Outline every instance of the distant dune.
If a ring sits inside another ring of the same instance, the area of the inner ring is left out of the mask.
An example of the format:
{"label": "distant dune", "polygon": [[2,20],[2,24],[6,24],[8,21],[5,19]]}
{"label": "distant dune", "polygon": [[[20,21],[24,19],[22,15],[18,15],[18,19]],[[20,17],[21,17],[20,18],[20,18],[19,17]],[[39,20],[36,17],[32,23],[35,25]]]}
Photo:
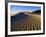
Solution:
{"label": "distant dune", "polygon": [[41,10],[37,10],[32,13],[35,14],[41,15]]}
{"label": "distant dune", "polygon": [[41,14],[41,10],[38,10],[34,11],[29,11],[17,12],[16,14],[16,12],[9,15],[13,16],[17,15],[21,13],[28,14],[36,14],[40,15]]}
{"label": "distant dune", "polygon": [[20,13],[14,16],[11,16],[11,31],[23,31],[36,30],[40,30],[41,28],[41,16],[39,15],[32,14],[28,13],[30,14]]}

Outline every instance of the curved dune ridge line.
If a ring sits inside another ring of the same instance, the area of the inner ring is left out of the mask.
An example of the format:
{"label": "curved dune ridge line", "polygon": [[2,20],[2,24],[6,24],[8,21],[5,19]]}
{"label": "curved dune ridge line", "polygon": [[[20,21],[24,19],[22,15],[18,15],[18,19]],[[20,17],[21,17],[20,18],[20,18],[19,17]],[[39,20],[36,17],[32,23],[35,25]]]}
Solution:
{"label": "curved dune ridge line", "polygon": [[[24,31],[37,30],[41,30],[41,16],[40,15],[30,14],[26,14],[27,16],[23,19],[18,21],[12,22],[11,27],[11,31]],[[18,17],[18,19],[19,19],[19,18]]]}
{"label": "curved dune ridge line", "polygon": [[[11,12],[11,14],[9,15],[14,16],[20,13],[20,11],[16,11],[18,12]],[[32,11],[24,11],[21,13],[25,12],[23,13],[27,14],[27,12],[30,13],[32,13]]]}

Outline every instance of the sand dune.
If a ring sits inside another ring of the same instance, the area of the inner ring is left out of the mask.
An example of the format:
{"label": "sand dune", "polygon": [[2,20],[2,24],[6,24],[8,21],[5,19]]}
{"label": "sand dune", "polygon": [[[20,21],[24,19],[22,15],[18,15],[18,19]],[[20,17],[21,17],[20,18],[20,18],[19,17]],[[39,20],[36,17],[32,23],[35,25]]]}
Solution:
{"label": "sand dune", "polygon": [[[30,14],[25,14],[28,16],[24,17],[23,18],[23,19],[16,21],[12,22],[11,25],[11,31],[23,31],[36,30],[40,30],[41,28],[41,16],[40,15]],[[18,19],[19,19],[19,18],[18,17]],[[15,20],[15,19],[14,18],[14,20]]]}

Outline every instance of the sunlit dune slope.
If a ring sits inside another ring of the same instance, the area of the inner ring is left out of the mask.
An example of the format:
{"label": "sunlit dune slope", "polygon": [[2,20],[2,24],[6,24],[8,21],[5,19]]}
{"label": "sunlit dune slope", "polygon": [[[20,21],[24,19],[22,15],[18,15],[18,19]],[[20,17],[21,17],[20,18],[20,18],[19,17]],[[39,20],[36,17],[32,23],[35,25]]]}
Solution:
{"label": "sunlit dune slope", "polygon": [[26,13],[28,14],[22,13],[19,14],[15,16],[11,16],[11,31],[23,31],[36,30],[40,30],[41,28],[41,16],[40,15],[30,14]]}

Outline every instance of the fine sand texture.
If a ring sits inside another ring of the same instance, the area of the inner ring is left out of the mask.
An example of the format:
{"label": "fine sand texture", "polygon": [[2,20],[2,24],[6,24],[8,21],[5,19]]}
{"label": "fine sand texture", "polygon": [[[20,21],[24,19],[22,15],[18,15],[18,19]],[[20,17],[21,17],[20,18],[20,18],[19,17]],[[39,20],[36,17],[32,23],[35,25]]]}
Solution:
{"label": "fine sand texture", "polygon": [[[23,17],[22,15],[20,19],[20,17],[16,19],[17,18],[13,19],[12,17],[11,21],[12,19],[11,26],[11,31],[29,31],[34,30],[32,31],[37,30],[41,30],[41,16],[36,14],[25,14]],[[16,16],[15,15],[15,17],[16,17]],[[14,20],[14,21],[13,22],[13,20]]]}

